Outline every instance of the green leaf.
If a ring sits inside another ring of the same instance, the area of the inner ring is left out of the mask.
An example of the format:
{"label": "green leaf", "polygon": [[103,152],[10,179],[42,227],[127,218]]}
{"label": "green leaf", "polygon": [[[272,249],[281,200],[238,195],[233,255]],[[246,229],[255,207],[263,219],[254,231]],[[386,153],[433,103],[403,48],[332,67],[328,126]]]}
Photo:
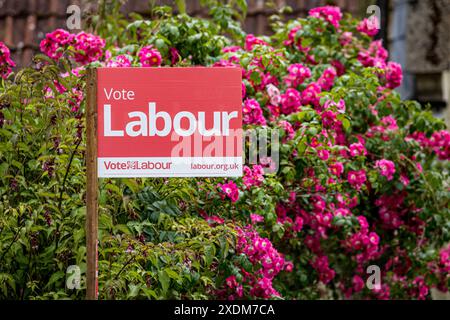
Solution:
{"label": "green leaf", "polygon": [[50,288],[52,285],[65,277],[65,273],[63,271],[59,271],[55,273],[50,277],[49,281],[45,287],[46,288]]}
{"label": "green leaf", "polygon": [[169,289],[170,283],[170,278],[166,271],[167,270],[162,270],[158,272],[158,280],[161,285],[162,289],[162,294],[164,295],[166,294],[168,289]]}
{"label": "green leaf", "polygon": [[175,280],[181,279],[180,278],[180,277],[179,273],[178,273],[171,269],[167,268],[166,267],[165,271],[169,277]]}
{"label": "green leaf", "polygon": [[212,263],[215,256],[216,251],[215,246],[211,245],[207,245],[205,248],[205,258],[206,266],[209,267]]}
{"label": "green leaf", "polygon": [[175,0],[175,2],[179,12],[182,14],[185,14],[186,12],[186,5],[185,0]]}

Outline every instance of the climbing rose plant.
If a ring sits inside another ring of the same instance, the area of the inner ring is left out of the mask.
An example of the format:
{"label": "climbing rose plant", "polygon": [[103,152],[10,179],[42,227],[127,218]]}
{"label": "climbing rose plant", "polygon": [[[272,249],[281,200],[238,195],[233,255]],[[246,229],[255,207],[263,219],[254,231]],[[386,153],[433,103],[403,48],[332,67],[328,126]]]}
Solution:
{"label": "climbing rose plant", "polygon": [[[240,179],[102,179],[100,191],[100,297],[105,298],[199,298],[248,299],[259,298],[312,299],[319,298],[430,299],[430,289],[448,290],[450,265],[449,228],[449,180],[450,136],[442,120],[434,118],[429,109],[414,101],[403,101],[394,89],[402,84],[402,67],[390,60],[381,40],[374,40],[377,30],[372,20],[357,21],[331,5],[312,9],[307,18],[287,21],[275,20],[271,37],[246,34],[234,18],[237,8],[211,6],[211,19],[195,19],[184,14],[174,15],[165,8],[155,8],[153,20],[126,21],[118,15],[93,20],[93,33],[82,32],[75,34],[59,29],[47,34],[40,44],[42,54],[35,56],[35,66],[10,75],[14,66],[7,47],[0,42],[0,74],[4,80],[0,88],[2,212],[0,229],[2,297],[54,298],[83,296],[79,293],[64,291],[64,271],[71,264],[85,265],[84,229],[84,101],[85,70],[92,67],[156,67],[187,66],[236,67],[242,70],[243,124],[246,129],[279,131],[281,143],[271,145],[271,155],[260,158],[258,164],[246,163]],[[382,282],[369,289],[366,284],[368,266],[378,266]],[[278,164],[271,158],[275,151],[279,153]],[[40,274],[30,271],[33,266],[41,270]]]}

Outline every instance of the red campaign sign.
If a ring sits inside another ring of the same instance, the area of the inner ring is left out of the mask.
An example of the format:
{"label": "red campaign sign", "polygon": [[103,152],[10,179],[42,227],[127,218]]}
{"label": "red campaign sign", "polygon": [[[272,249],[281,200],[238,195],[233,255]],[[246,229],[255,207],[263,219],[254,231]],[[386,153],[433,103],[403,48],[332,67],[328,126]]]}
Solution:
{"label": "red campaign sign", "polygon": [[98,160],[98,177],[175,177],[242,176],[242,122],[241,71],[237,68],[218,68],[195,67],[191,68],[97,68]]}

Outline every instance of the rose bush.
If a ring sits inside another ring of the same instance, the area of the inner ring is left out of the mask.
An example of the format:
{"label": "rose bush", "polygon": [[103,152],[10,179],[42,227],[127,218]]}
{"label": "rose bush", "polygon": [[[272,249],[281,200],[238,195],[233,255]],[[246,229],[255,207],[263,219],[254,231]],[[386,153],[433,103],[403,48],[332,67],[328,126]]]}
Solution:
{"label": "rose bush", "polygon": [[[100,189],[100,223],[99,272],[101,298],[220,298],[228,299],[269,298],[302,299],[327,298],[427,299],[434,287],[446,292],[449,284],[449,179],[450,136],[442,120],[434,118],[430,110],[414,101],[403,101],[394,90],[402,82],[402,70],[399,64],[388,61],[388,54],[381,41],[376,41],[373,21],[358,21],[331,6],[312,9],[307,18],[283,22],[282,18],[274,19],[272,36],[256,36],[242,32],[237,18],[246,11],[242,1],[237,8],[208,1],[211,19],[196,19],[183,14],[173,15],[168,7],[154,7],[152,21],[134,15],[132,23],[120,17],[115,6],[112,14],[104,8],[91,19],[92,33],[72,34],[60,29],[49,33],[41,43],[42,54],[36,56],[34,66],[9,75],[14,64],[5,45],[0,44],[1,104],[0,123],[1,143],[0,296],[11,298],[82,298],[82,291],[65,290],[65,269],[75,263],[85,273],[84,218],[85,179],[84,152],[84,103],[85,69],[92,67],[162,67],[203,65],[215,67],[237,67],[242,69],[243,123],[247,129],[279,131],[281,143],[278,148],[273,143],[271,152],[279,152],[279,167],[277,173],[263,174],[274,159],[261,158],[258,164],[247,163],[241,179],[102,179]],[[366,286],[367,268],[376,265],[381,271],[381,284],[370,289]]]}

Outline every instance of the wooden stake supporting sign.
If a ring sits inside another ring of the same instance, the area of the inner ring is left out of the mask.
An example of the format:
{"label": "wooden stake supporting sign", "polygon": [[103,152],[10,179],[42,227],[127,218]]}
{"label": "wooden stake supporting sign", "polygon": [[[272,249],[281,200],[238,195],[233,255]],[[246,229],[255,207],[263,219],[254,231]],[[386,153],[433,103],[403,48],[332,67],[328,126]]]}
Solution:
{"label": "wooden stake supporting sign", "polygon": [[87,171],[86,217],[87,259],[86,282],[87,288],[86,299],[95,300],[98,296],[98,178],[163,177],[242,177],[242,87],[241,70],[237,68],[196,68],[107,68],[89,69],[87,75],[86,131],[87,135],[86,159]]}
{"label": "wooden stake supporting sign", "polygon": [[97,156],[97,69],[88,69],[87,78],[86,122],[86,140],[87,144],[86,149],[87,180],[86,201],[86,237],[87,241],[86,245],[87,255],[86,284],[86,297],[89,301],[97,299],[98,293],[97,273],[98,245],[97,241],[98,225],[98,179]]}

